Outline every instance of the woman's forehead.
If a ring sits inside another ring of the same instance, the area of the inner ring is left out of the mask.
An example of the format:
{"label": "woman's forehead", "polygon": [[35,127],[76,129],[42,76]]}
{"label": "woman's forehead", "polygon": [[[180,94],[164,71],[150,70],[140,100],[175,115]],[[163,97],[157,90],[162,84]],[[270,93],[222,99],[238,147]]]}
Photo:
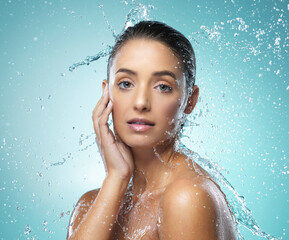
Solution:
{"label": "woman's forehead", "polygon": [[137,71],[162,71],[167,70],[175,73],[178,78],[181,78],[183,74],[182,65],[179,59],[173,51],[168,47],[164,44],[158,41],[149,39],[134,39],[127,42],[119,49],[114,58],[112,62],[111,71],[112,69],[114,74],[119,68],[126,68],[131,69]]}

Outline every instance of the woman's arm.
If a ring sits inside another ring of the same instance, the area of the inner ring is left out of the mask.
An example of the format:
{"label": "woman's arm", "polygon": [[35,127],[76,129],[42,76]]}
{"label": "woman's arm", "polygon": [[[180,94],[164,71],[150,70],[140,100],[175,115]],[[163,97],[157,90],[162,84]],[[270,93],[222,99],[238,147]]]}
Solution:
{"label": "woman's arm", "polygon": [[102,187],[97,196],[97,193],[91,193],[89,192],[83,195],[79,201],[73,213],[70,221],[67,239],[73,240],[74,239],[86,239],[84,240],[97,239],[101,240],[104,239],[109,239],[111,232],[112,227],[115,222],[120,206],[128,184],[128,181],[123,180],[116,177],[107,177],[104,181]]}
{"label": "woman's arm", "polygon": [[[112,111],[112,104],[109,100],[109,96],[107,88],[105,88],[103,96],[95,107],[93,114],[93,120],[97,143],[106,169],[107,175],[100,190],[94,199],[90,194],[83,195],[75,209],[72,217],[67,238],[70,240],[77,239],[83,239],[88,240],[93,239],[104,240],[108,240],[111,234],[111,229],[114,224],[121,204],[132,174],[134,166],[131,151],[117,136],[115,137],[109,128],[107,122],[109,115]],[[91,205],[89,207],[83,208],[82,203]]]}

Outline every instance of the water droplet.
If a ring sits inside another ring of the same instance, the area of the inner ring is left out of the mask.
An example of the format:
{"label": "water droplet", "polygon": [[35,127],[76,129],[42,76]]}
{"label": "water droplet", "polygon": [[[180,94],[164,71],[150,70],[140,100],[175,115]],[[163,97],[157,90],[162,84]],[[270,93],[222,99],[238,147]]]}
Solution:
{"label": "water droplet", "polygon": [[28,236],[31,232],[31,229],[28,223],[25,227],[24,232],[24,234]]}

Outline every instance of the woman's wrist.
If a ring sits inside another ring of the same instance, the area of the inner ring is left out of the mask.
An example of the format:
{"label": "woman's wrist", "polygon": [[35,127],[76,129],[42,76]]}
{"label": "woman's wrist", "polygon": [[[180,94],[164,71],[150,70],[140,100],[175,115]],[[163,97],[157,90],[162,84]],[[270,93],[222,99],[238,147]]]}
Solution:
{"label": "woman's wrist", "polygon": [[125,183],[130,181],[132,174],[129,170],[127,171],[120,172],[116,171],[111,171],[108,173],[107,174],[106,178],[109,179],[111,179],[111,181],[119,181]]}
{"label": "woman's wrist", "polygon": [[114,189],[118,189],[121,193],[125,193],[126,190],[129,183],[130,179],[131,176],[125,176],[115,173],[109,173],[104,180],[103,185],[107,185]]}

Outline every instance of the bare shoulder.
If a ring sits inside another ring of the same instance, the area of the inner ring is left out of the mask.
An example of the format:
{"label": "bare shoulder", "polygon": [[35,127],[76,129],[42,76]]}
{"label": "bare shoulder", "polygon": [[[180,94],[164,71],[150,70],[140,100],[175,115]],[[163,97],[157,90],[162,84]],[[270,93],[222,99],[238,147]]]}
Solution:
{"label": "bare shoulder", "polygon": [[183,201],[188,201],[194,200],[194,203],[207,201],[209,203],[207,204],[212,204],[213,197],[210,193],[210,188],[212,188],[213,187],[211,181],[204,177],[200,176],[194,178],[190,178],[186,177],[177,179],[175,181],[168,185],[166,189],[163,194],[162,201],[176,201],[174,200]]}
{"label": "bare shoulder", "polygon": [[200,175],[196,175],[193,177],[182,177],[177,179],[167,186],[160,200],[159,213],[159,218],[161,223],[159,226],[159,231],[160,239],[194,239],[204,240],[237,239],[235,233],[233,219],[229,208],[227,204],[225,196],[220,189],[219,186],[206,176]]}
{"label": "bare shoulder", "polygon": [[75,206],[75,207],[71,216],[68,228],[68,233],[67,237],[69,237],[75,230],[82,220],[85,215],[88,211],[90,207],[96,198],[100,190],[101,189],[96,189],[89,191],[82,195]]}

